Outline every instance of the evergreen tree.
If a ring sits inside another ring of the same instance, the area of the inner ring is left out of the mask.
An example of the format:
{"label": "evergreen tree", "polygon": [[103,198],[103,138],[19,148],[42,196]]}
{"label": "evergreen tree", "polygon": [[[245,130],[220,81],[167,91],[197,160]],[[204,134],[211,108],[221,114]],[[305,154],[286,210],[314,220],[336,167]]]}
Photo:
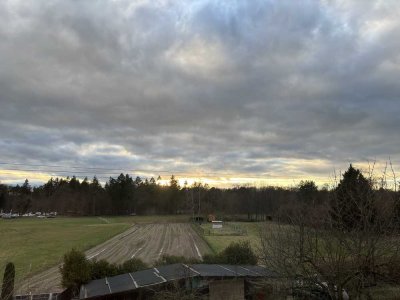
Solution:
{"label": "evergreen tree", "polygon": [[74,175],[69,182],[69,185],[72,191],[78,191],[79,187],[80,187],[80,183],[79,179],[77,179],[75,175]]}
{"label": "evergreen tree", "polygon": [[14,290],[15,269],[15,267],[13,263],[9,262],[6,266],[4,274],[2,287],[1,296],[1,300],[11,300],[13,296]]}
{"label": "evergreen tree", "polygon": [[106,205],[103,200],[104,200],[104,191],[98,180],[96,176],[94,176],[91,183],[89,185],[89,202],[91,206],[90,210],[92,215],[97,215],[100,211],[100,213],[104,213],[107,209],[106,210]]}
{"label": "evergreen tree", "polygon": [[337,228],[348,231],[362,229],[369,223],[373,222],[375,218],[376,212],[374,208],[374,193],[371,181],[364,177],[360,170],[356,169],[350,164],[349,168],[343,175],[343,177],[332,195],[331,204],[331,216]]}
{"label": "evergreen tree", "polygon": [[400,191],[397,191],[395,195],[395,197],[393,209],[394,221],[396,228],[400,229]]}
{"label": "evergreen tree", "polygon": [[318,189],[314,181],[310,181],[306,180],[307,181],[301,181],[299,187],[298,193],[300,200],[303,204],[310,205],[315,205],[316,198],[317,192],[318,194]]}
{"label": "evergreen tree", "polygon": [[25,179],[25,181],[21,188],[21,193],[25,195],[29,195],[31,193],[32,189],[30,184],[29,183],[28,179]]}
{"label": "evergreen tree", "polygon": [[43,191],[44,189],[45,195],[46,197],[50,197],[55,191],[56,187],[56,183],[58,182],[58,178],[57,177],[57,182],[54,181],[53,178],[50,178],[50,180],[42,186]]}
{"label": "evergreen tree", "polygon": [[136,208],[134,196],[135,188],[134,182],[132,178],[127,174],[125,175],[121,173],[116,180],[111,177],[107,185],[106,184],[106,189],[111,199],[113,214],[126,214],[129,212],[134,212]]}
{"label": "evergreen tree", "polygon": [[169,193],[167,209],[169,214],[176,214],[180,206],[180,187],[177,180],[176,180],[174,175],[172,175],[170,179],[168,190]]}
{"label": "evergreen tree", "polygon": [[5,209],[6,208],[7,196],[8,192],[8,188],[7,186],[0,183],[0,211]]}

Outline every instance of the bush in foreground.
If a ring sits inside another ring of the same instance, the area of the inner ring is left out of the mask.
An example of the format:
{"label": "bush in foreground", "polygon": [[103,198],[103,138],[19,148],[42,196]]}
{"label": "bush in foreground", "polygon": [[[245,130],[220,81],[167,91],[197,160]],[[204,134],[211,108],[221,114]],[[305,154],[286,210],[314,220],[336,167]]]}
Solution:
{"label": "bush in foreground", "polygon": [[96,260],[89,262],[90,266],[90,280],[99,279],[106,277],[114,276],[118,274],[118,268],[114,265],[103,259],[96,261]]}
{"label": "bush in foreground", "polygon": [[146,269],[150,267],[141,260],[137,258],[133,258],[126,261],[122,264],[117,267],[117,270],[118,274],[121,274],[134,272]]}
{"label": "bush in foreground", "polygon": [[[83,252],[73,249],[64,255],[64,262],[60,269],[62,277],[62,286],[71,289],[73,293],[77,294],[80,285],[86,283],[91,280],[96,279],[144,270],[150,267],[138,258],[130,259],[119,265],[110,263],[105,260],[93,261],[88,260]],[[253,251],[248,240],[241,242],[233,242],[223,251],[216,255],[205,255],[203,259],[203,263],[216,264],[253,265],[257,264],[257,257]],[[155,264],[155,266],[166,265],[178,263],[193,264],[202,262],[194,258],[188,258],[180,256],[163,255]]]}
{"label": "bush in foreground", "polygon": [[62,285],[63,287],[72,289],[73,293],[77,293],[80,285],[86,283],[91,280],[104,278],[105,277],[115,276],[121,274],[133,272],[149,268],[144,262],[137,258],[130,259],[119,265],[110,263],[104,259],[96,261],[97,260],[89,261],[83,252],[73,249],[64,255],[64,260],[63,265],[59,268],[62,276]]}
{"label": "bush in foreground", "polygon": [[64,255],[63,265],[60,268],[60,272],[62,276],[62,286],[66,288],[70,288],[74,294],[76,294],[81,284],[88,282],[91,278],[91,266],[84,253],[77,250],[73,249]]}
{"label": "bush in foreground", "polygon": [[106,277],[115,276],[121,274],[129,273],[138,271],[143,270],[148,268],[148,265],[141,260],[137,258],[132,258],[119,265],[110,263],[103,259],[98,261],[94,260],[89,262],[90,266],[90,280],[97,279]]}
{"label": "bush in foreground", "polygon": [[243,241],[239,242],[233,242],[226,248],[220,253],[216,255],[206,255],[202,258],[204,263],[213,264],[221,264],[244,265],[256,265],[258,260],[258,259],[251,246],[249,241]]}
{"label": "bush in foreground", "polygon": [[163,255],[160,259],[155,262],[154,265],[157,266],[167,265],[179,263],[188,264],[197,264],[201,263],[201,261],[197,259],[193,258],[189,258],[182,256],[167,255]]}

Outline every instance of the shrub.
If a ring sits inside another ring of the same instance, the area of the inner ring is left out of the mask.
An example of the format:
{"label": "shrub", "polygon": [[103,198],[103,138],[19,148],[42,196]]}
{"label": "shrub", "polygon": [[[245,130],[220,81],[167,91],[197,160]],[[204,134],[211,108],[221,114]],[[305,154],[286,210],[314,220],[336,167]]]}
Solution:
{"label": "shrub", "polygon": [[155,266],[159,266],[173,264],[179,263],[188,264],[194,264],[201,263],[201,261],[197,259],[193,258],[189,258],[182,256],[167,255],[163,255],[161,258],[154,263]]}
{"label": "shrub", "polygon": [[90,262],[90,278],[91,280],[96,279],[100,279],[105,277],[114,276],[118,274],[118,270],[116,266],[103,259],[98,261],[94,260],[95,261]]}
{"label": "shrub", "polygon": [[208,254],[203,257],[203,262],[209,264],[221,264],[244,265],[256,265],[258,260],[256,255],[252,249],[250,245],[249,241],[243,241],[241,242],[233,242],[226,248],[220,253],[216,255]]}
{"label": "shrub", "polygon": [[62,266],[59,268],[62,276],[62,286],[66,288],[71,288],[73,293],[77,293],[80,285],[86,283],[91,280],[104,278],[105,277],[115,276],[121,274],[133,272],[149,268],[146,264],[138,258],[134,258],[126,261],[120,265],[113,264],[103,259],[96,261],[97,260],[89,261],[83,252],[73,249],[64,255],[64,261]]}
{"label": "shrub", "polygon": [[209,254],[207,254],[203,256],[203,263],[208,264],[215,264],[226,263],[221,260],[221,255]]}
{"label": "shrub", "polygon": [[91,278],[91,269],[90,262],[86,258],[84,253],[77,250],[73,249],[64,255],[63,264],[60,268],[60,270],[62,277],[62,286],[66,288],[72,288],[73,293],[77,293],[78,290],[81,284],[88,282]]}
{"label": "shrub", "polygon": [[226,248],[220,254],[223,261],[228,264],[234,264],[238,265],[241,264],[256,265],[258,260],[256,255],[252,249],[249,241],[243,241],[239,242],[233,242]]}
{"label": "shrub", "polygon": [[148,268],[148,265],[146,264],[141,260],[137,258],[133,258],[126,261],[117,268],[118,270],[118,274],[121,274],[134,272],[146,269]]}

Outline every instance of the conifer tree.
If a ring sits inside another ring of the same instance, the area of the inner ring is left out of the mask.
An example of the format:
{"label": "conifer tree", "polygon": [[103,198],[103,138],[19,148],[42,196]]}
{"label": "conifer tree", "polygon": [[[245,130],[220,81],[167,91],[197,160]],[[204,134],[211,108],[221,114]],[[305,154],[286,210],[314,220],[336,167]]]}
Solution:
{"label": "conifer tree", "polygon": [[331,215],[332,219],[338,228],[348,231],[362,229],[369,223],[373,222],[375,218],[376,212],[374,208],[374,193],[371,181],[363,176],[360,170],[356,169],[350,164],[349,168],[343,175],[343,177],[332,195],[331,204]]}
{"label": "conifer tree", "polygon": [[1,296],[1,300],[7,300],[12,299],[14,291],[15,268],[13,262],[9,262],[6,266],[4,274],[2,287]]}

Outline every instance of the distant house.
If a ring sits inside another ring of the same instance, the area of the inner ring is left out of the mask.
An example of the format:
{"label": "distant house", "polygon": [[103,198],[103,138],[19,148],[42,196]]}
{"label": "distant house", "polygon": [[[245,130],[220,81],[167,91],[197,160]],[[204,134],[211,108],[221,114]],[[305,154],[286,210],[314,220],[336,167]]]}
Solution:
{"label": "distant house", "polygon": [[245,299],[249,292],[255,293],[254,282],[268,278],[276,278],[275,274],[260,266],[211,265],[209,264],[196,264],[192,265],[178,264],[174,264],[145,270],[92,281],[86,284],[81,286],[80,295],[80,299],[150,299],[159,292],[161,292],[171,286],[177,287],[182,291],[192,291],[205,297],[212,300],[217,299]]}

